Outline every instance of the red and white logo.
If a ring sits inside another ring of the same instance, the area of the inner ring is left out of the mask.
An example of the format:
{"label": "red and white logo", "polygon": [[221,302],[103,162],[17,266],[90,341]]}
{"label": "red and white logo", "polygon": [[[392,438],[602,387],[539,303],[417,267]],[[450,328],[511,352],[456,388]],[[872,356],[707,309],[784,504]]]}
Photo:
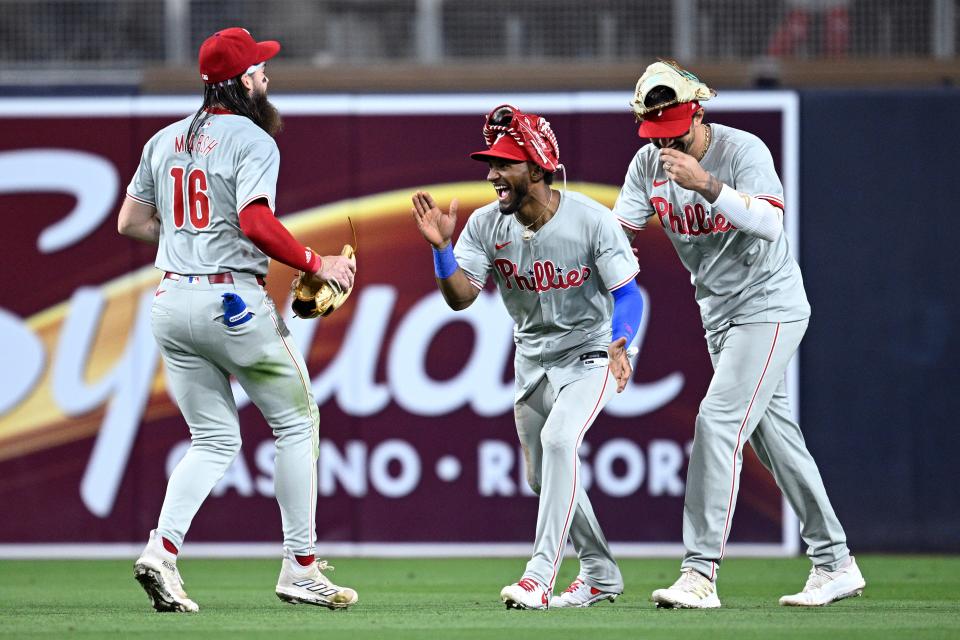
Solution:
{"label": "red and white logo", "polygon": [[668,229],[674,233],[695,236],[724,233],[736,228],[720,213],[713,215],[700,203],[683,205],[683,215],[676,214],[674,204],[661,197],[653,197],[650,201],[658,216],[664,229]]}
{"label": "red and white logo", "polygon": [[591,274],[591,268],[584,266],[569,270],[565,273],[563,267],[557,267],[551,260],[535,261],[530,269],[523,275],[518,265],[507,259],[498,259],[493,262],[508,289],[512,290],[515,284],[518,290],[525,290],[533,292],[543,292],[552,289],[564,289],[582,286]]}

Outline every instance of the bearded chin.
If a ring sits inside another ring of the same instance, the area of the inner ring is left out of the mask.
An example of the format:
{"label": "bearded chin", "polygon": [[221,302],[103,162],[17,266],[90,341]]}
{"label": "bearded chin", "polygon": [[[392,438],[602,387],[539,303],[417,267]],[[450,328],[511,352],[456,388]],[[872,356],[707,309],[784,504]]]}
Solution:
{"label": "bearded chin", "polygon": [[250,97],[251,115],[251,120],[272,137],[274,137],[282,130],[283,124],[282,119],[277,109],[267,98],[266,93],[256,93]]}
{"label": "bearded chin", "polygon": [[518,212],[529,193],[529,190],[525,184],[519,184],[514,189],[514,196],[510,203],[506,205],[502,202],[498,203],[500,213],[503,215],[512,215]]}

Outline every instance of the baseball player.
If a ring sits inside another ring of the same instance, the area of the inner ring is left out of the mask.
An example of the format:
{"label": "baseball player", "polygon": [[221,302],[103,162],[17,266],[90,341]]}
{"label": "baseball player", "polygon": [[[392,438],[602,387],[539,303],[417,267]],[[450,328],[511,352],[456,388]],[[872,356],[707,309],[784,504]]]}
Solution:
{"label": "baseball player", "polygon": [[638,82],[633,107],[641,123],[638,134],[654,143],[641,147],[630,164],[614,211],[631,239],[656,214],[685,267],[690,271],[715,372],[698,414],[688,471],[683,519],[683,538],[686,549],[680,578],[669,588],[653,591],[652,598],[661,607],[712,608],[721,606],[715,585],[735,507],[744,445],[749,441],[761,462],[769,469],[799,518],[813,568],[802,592],[780,598],[781,605],[814,606],[860,594],[866,584],[846,543],[845,535],[826,494],[819,472],[790,413],[784,373],[806,330],[810,313],[799,268],[790,253],[783,227],[783,190],[768,149],[756,136],[730,127],[705,123],[701,103],[716,93],[677,64],[661,61],[650,65]]}
{"label": "baseball player", "polygon": [[[626,351],[640,323],[643,300],[634,281],[639,266],[611,210],[579,193],[551,188],[555,171],[560,168],[558,144],[547,120],[504,104],[488,114],[483,131],[488,148],[470,156],[489,165],[487,179],[495,190],[498,200],[472,213],[454,249],[451,240],[456,221],[457,201],[452,202],[448,213],[440,210],[428,192],[414,193],[412,211],[421,234],[433,247],[437,285],[448,304],[456,311],[468,307],[477,297],[491,273],[507,310],[515,322],[515,420],[526,463],[529,485],[539,496],[534,553],[519,581],[503,588],[499,597],[510,608],[587,607],[605,599],[612,601],[623,591],[623,580],[580,480],[578,448],[586,432],[614,393],[623,389],[632,372]],[[551,597],[568,534],[581,560],[579,575],[560,596]]]}
{"label": "baseball player", "polygon": [[168,383],[191,431],[191,446],[170,477],[157,526],[135,566],[135,575],[158,611],[194,612],[199,606],[186,595],[175,560],[195,513],[237,454],[241,444],[237,411],[229,379],[235,377],[262,413],[276,436],[275,489],[281,512],[284,542],[283,562],[275,593],[283,600],[342,609],[358,601],[356,591],[333,584],[321,572],[328,565],[315,559],[316,464],[318,453],[318,411],[303,358],[288,338],[289,333],[263,288],[270,257],[313,275],[318,282],[334,282],[346,289],[354,283],[355,261],[339,256],[319,256],[299,244],[273,215],[280,154],[273,138],[280,126],[279,114],[267,98],[265,62],[277,54],[281,46],[275,41],[256,42],[244,28],[228,28],[214,34],[200,46],[199,67],[204,86],[203,104],[196,114],[163,128],[147,142],[119,214],[119,233],[159,246],[155,265],[163,274],[152,308],[152,328],[164,360]]}

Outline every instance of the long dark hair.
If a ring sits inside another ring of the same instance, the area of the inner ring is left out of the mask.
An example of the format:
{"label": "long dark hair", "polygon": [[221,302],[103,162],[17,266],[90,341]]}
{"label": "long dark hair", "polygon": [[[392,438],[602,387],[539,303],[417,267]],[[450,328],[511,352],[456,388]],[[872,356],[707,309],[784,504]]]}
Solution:
{"label": "long dark hair", "polygon": [[644,106],[648,108],[654,107],[654,106],[671,102],[676,98],[676,93],[672,88],[662,85],[658,85],[651,89],[648,93],[644,101]]}
{"label": "long dark hair", "polygon": [[207,110],[212,107],[223,108],[237,115],[245,116],[273,136],[281,129],[281,121],[277,110],[266,98],[265,94],[255,93],[252,97],[241,81],[242,74],[229,80],[215,84],[205,84],[202,105],[195,114],[188,129],[186,141],[191,154],[193,150],[192,142],[211,115]]}

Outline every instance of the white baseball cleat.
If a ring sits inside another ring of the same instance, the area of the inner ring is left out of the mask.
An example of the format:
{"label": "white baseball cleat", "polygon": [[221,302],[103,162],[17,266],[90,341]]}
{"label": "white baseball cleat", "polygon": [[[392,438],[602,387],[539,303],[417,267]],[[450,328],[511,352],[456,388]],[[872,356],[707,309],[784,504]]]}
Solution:
{"label": "white baseball cleat", "polygon": [[784,606],[823,606],[842,599],[861,595],[865,586],[865,581],[852,555],[849,564],[845,567],[833,572],[815,566],[811,570],[803,590],[797,594],[781,596],[779,603]]}
{"label": "white baseball cleat", "polygon": [[176,564],[176,555],[165,550],[160,537],[154,529],[150,534],[150,538],[144,550],[134,565],[134,576],[146,592],[155,610],[159,612],[198,612],[199,606],[189,598],[183,589],[183,582]]}
{"label": "white baseball cleat", "polygon": [[326,607],[330,609],[343,609],[355,604],[358,600],[358,593],[351,588],[341,587],[331,582],[321,571],[335,569],[325,561],[318,561],[306,567],[300,565],[290,550],[285,548],[281,571],[276,588],[276,594],[281,600],[293,604],[308,604]]}
{"label": "white baseball cleat", "polygon": [[508,609],[549,609],[549,595],[545,587],[532,578],[525,577],[516,583],[506,586],[501,590],[500,597]]}
{"label": "white baseball cleat", "polygon": [[658,608],[717,608],[721,607],[714,582],[693,569],[682,569],[680,578],[669,588],[655,590],[650,598],[656,603]]}
{"label": "white baseball cleat", "polygon": [[550,601],[550,608],[578,608],[589,607],[603,600],[614,602],[622,592],[603,591],[585,583],[582,576],[578,576],[560,596],[553,596]]}

